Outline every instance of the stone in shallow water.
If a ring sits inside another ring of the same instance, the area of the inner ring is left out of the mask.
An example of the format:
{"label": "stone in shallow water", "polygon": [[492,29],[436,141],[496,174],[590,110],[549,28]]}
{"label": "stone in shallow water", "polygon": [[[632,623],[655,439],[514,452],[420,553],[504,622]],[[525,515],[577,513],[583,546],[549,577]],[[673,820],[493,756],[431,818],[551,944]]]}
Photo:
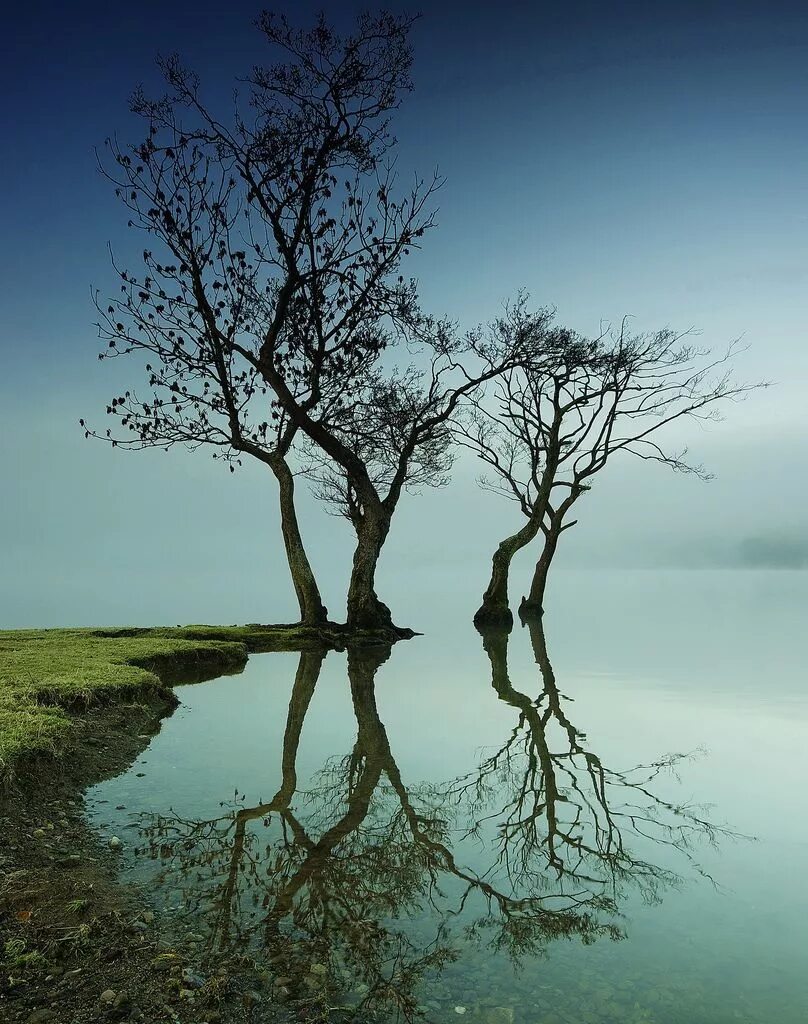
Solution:
{"label": "stone in shallow water", "polygon": [[188,968],[184,968],[182,971],[182,983],[190,989],[197,989],[202,987],[205,983],[205,979],[200,975]]}
{"label": "stone in shallow water", "polygon": [[513,1008],[509,1007],[496,1006],[482,1011],[482,1021],[486,1024],[514,1024],[514,1012]]}
{"label": "stone in shallow water", "polygon": [[56,1012],[48,1008],[40,1008],[40,1009],[33,1011],[28,1018],[27,1024],[44,1024],[55,1019],[57,1015]]}

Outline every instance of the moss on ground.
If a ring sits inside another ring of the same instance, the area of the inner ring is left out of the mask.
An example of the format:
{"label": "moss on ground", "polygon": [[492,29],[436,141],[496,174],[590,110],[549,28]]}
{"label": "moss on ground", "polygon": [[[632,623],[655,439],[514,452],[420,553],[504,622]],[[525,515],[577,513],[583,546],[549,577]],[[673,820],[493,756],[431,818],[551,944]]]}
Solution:
{"label": "moss on ground", "polygon": [[299,649],[313,644],[339,646],[339,629],[332,632],[292,626],[193,626],[146,628],[25,630],[0,632],[0,779],[8,779],[26,758],[44,754],[58,754],[69,741],[72,727],[71,710],[123,699],[153,697],[166,691],[169,683],[197,680],[242,669],[250,651]]}

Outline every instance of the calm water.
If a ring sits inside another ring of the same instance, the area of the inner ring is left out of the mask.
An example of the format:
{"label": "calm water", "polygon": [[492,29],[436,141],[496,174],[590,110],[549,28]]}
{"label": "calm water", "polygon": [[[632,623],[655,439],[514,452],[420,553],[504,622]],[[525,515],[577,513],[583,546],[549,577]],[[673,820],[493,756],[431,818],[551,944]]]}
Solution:
{"label": "calm water", "polygon": [[468,599],[451,612],[416,608],[399,619],[428,633],[389,651],[254,655],[242,675],[177,689],[182,704],[127,773],[89,792],[91,819],[126,840],[125,877],[141,882],[178,935],[193,929],[214,949],[268,951],[279,974],[288,937],[344,985],[343,999],[389,1012],[421,1010],[432,1021],[458,1020],[456,1007],[489,1024],[634,1022],[795,1024],[807,1020],[808,862],[805,623],[808,619],[808,573],[559,573],[543,628],[481,638],[468,621]]}

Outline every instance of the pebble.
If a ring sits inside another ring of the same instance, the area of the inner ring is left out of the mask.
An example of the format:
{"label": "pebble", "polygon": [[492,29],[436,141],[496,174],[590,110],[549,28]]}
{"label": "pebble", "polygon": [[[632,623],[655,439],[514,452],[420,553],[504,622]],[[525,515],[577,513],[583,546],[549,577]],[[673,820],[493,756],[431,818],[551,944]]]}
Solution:
{"label": "pebble", "polygon": [[457,1014],[462,1015],[466,1013],[466,1007],[457,1005],[459,1006],[454,1006],[454,1012]]}
{"label": "pebble", "polygon": [[112,850],[118,850],[122,848],[123,844],[120,838],[113,835],[108,841],[108,847]]}
{"label": "pebble", "polygon": [[27,1024],[44,1024],[56,1018],[57,1014],[52,1010],[48,1008],[41,1008],[31,1013],[27,1020]]}
{"label": "pebble", "polygon": [[148,924],[154,923],[155,918],[155,914],[151,911],[145,911],[141,916],[142,921]]}
{"label": "pebble", "polygon": [[101,993],[100,997],[100,1001],[106,1004],[113,1004],[117,998],[117,994],[113,989],[108,989]]}
{"label": "pebble", "polygon": [[201,988],[205,983],[205,979],[200,975],[188,968],[184,968],[182,972],[182,981],[188,988],[193,989]]}

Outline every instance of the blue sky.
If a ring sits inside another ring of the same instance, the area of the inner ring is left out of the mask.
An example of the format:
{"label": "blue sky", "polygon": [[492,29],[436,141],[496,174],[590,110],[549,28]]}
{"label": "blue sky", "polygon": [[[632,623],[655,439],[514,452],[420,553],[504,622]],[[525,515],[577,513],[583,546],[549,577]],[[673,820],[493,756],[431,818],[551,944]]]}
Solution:
{"label": "blue sky", "polygon": [[[808,492],[806,385],[808,378],[808,8],[801,4],[433,4],[415,29],[415,89],[396,119],[402,173],[439,171],[448,179],[440,195],[439,225],[413,264],[428,305],[469,325],[497,314],[503,300],[523,286],[580,331],[631,314],[638,329],[696,326],[705,344],[720,348],[741,335],[751,347],[738,363],[741,377],[773,380],[777,386],[730,410],[727,422],[688,434],[691,446],[718,475],[708,486],[626,463],[604,476],[562,558],[570,566],[706,562],[744,537],[761,533],[801,535]],[[138,83],[155,84],[154,54],[178,51],[198,70],[211,97],[227,99],[235,77],[263,58],[260,38],[250,26],[258,6],[236,4],[22,5],[7,20],[0,74],[4,96],[0,196],[4,243],[0,250],[0,401],[3,501],[0,511],[0,624],[16,625],[284,618],[295,611],[277,536],[273,480],[256,469],[231,477],[203,455],[114,452],[82,439],[78,417],[102,418],[105,401],[121,381],[140,379],[138,366],[98,364],[90,290],[112,288],[106,244],[127,250],[125,218],[95,167],[94,149],[113,131],[128,136],[127,96]],[[460,465],[452,489],[407,500],[383,558],[381,583],[415,601],[446,586],[475,606],[492,546],[514,520],[514,509],[477,493],[471,468]],[[340,611],[350,544],[347,528],[306,503],[305,534],[335,613]],[[318,7],[305,3],[277,6],[304,23]],[[333,19],[347,24],[357,4],[325,5]],[[452,524],[459,506],[476,510],[459,532]]]}

